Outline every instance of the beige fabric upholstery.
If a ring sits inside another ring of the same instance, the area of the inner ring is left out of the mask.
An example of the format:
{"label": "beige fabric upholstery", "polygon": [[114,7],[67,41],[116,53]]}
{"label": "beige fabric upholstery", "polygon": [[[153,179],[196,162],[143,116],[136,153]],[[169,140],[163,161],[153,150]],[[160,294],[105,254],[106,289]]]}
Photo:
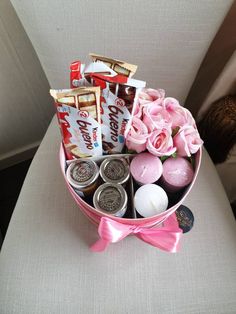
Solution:
{"label": "beige fabric upholstery", "polygon": [[134,237],[128,237],[119,243],[111,245],[104,253],[91,253],[87,247],[97,239],[97,230],[79,210],[66,188],[60,169],[58,160],[59,140],[59,132],[55,117],[31,165],[15,209],[0,255],[0,313],[5,314],[88,313],[104,314],[117,313],[214,313],[236,313],[236,235],[235,222],[226,196],[213,165],[205,151],[203,157],[202,166],[195,187],[185,202],[192,210],[195,216],[195,225],[191,232],[184,236],[181,251],[176,254],[165,253],[146,244]]}
{"label": "beige fabric upholstery", "polygon": [[164,88],[169,96],[175,97],[183,102],[186,97],[203,58],[211,42],[234,0],[215,1],[209,0],[200,1],[192,0],[175,1],[171,0],[121,0],[117,1],[99,0],[94,1],[82,0],[77,1],[51,0],[49,5],[48,0],[11,0],[14,7],[33,45],[52,88],[67,88],[69,84],[69,63],[79,58],[87,62],[89,52],[94,52],[118,58],[139,65],[136,78],[146,80],[149,87],[158,88]]}

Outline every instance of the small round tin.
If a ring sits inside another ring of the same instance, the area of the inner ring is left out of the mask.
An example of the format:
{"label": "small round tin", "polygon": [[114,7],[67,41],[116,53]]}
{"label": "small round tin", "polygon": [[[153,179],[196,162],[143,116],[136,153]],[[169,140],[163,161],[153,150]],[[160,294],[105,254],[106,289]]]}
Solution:
{"label": "small round tin", "polygon": [[95,192],[93,198],[93,203],[95,208],[107,214],[109,214],[113,215],[117,217],[123,217],[126,211],[127,207],[127,195],[125,189],[120,184],[106,183],[105,183],[98,187],[98,188]]}
{"label": "small round tin", "polygon": [[92,194],[95,190],[97,186],[99,173],[99,168],[95,162],[91,160],[85,159],[78,159],[80,160],[73,161],[68,167],[66,174],[68,181],[75,190],[79,192],[77,193],[82,196],[87,196]]}
{"label": "small round tin", "polygon": [[109,157],[102,162],[102,163],[100,167],[100,175],[104,182],[107,182],[117,184],[125,184],[128,180],[130,176],[130,172],[128,163],[125,158]]}

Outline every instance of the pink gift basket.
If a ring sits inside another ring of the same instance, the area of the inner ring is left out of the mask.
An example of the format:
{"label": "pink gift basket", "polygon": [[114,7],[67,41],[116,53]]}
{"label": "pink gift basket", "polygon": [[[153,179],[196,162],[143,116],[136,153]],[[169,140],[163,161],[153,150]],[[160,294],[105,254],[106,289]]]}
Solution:
{"label": "pink gift basket", "polygon": [[[179,201],[173,206],[169,208],[163,213],[151,217],[134,219],[132,218],[121,218],[102,213],[98,210],[91,206],[78,195],[68,182],[65,174],[66,166],[66,160],[63,146],[61,143],[60,150],[60,165],[67,187],[75,201],[78,205],[80,210],[89,218],[89,220],[100,227],[98,231],[100,235],[101,239],[90,248],[94,251],[103,251],[109,243],[118,241],[131,234],[139,235],[138,231],[141,229],[146,229],[147,237],[141,235],[142,240],[165,251],[174,252],[178,251],[180,239],[182,234],[182,230],[178,226],[175,214],[176,209],[181,205],[193,187],[198,174],[201,162],[202,152],[202,148],[198,151],[195,157],[195,168],[194,177],[191,183],[188,187]],[[150,229],[154,236],[150,236]],[[112,220],[116,224],[111,225]],[[115,235],[118,231],[119,236]],[[114,229],[118,229],[115,232]],[[124,227],[128,226],[128,228]]]}
{"label": "pink gift basket", "polygon": [[[68,188],[72,196],[82,212],[88,217],[91,222],[98,226],[99,240],[90,247],[95,252],[103,251],[111,243],[118,242],[130,234],[153,246],[168,252],[177,252],[183,229],[176,214],[195,183],[200,168],[202,152],[202,143],[194,120],[190,112],[179,104],[175,98],[165,97],[165,90],[145,88],[145,82],[131,78],[138,66],[121,61],[97,55],[91,54],[93,62],[87,68],[79,60],[71,64],[71,90],[50,90],[51,95],[54,99],[63,141],[60,148],[60,166]],[[117,172],[119,162],[123,163],[125,171],[125,181],[114,182],[111,178],[106,180],[104,167],[110,162],[110,174]],[[121,208],[117,204],[117,196],[112,200],[111,195],[119,192],[124,203]],[[85,168],[79,167],[83,163],[90,167],[90,182],[85,174]],[[111,167],[112,158],[117,160],[115,167]],[[104,193],[106,187],[110,194]],[[100,203],[108,207],[100,207]]]}

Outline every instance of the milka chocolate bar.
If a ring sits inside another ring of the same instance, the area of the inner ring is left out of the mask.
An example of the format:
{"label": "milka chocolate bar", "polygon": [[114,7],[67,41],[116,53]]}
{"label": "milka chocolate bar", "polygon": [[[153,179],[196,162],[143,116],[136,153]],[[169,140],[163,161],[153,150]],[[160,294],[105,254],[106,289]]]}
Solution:
{"label": "milka chocolate bar", "polygon": [[137,66],[132,64],[127,63],[124,61],[119,60],[110,58],[100,55],[95,54],[93,53],[89,53],[90,56],[94,62],[99,62],[99,61],[104,63],[118,74],[128,77],[132,77],[135,73],[137,69]]}

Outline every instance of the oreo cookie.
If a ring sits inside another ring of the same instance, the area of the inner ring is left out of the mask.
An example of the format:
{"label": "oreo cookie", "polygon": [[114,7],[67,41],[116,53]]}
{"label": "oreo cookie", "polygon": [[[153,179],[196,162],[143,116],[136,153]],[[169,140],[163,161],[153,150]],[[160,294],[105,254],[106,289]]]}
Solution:
{"label": "oreo cookie", "polygon": [[176,216],[179,224],[179,228],[183,230],[183,233],[185,233],[189,232],[192,228],[194,224],[194,218],[193,214],[189,208],[183,205],[181,205],[176,211]]}

